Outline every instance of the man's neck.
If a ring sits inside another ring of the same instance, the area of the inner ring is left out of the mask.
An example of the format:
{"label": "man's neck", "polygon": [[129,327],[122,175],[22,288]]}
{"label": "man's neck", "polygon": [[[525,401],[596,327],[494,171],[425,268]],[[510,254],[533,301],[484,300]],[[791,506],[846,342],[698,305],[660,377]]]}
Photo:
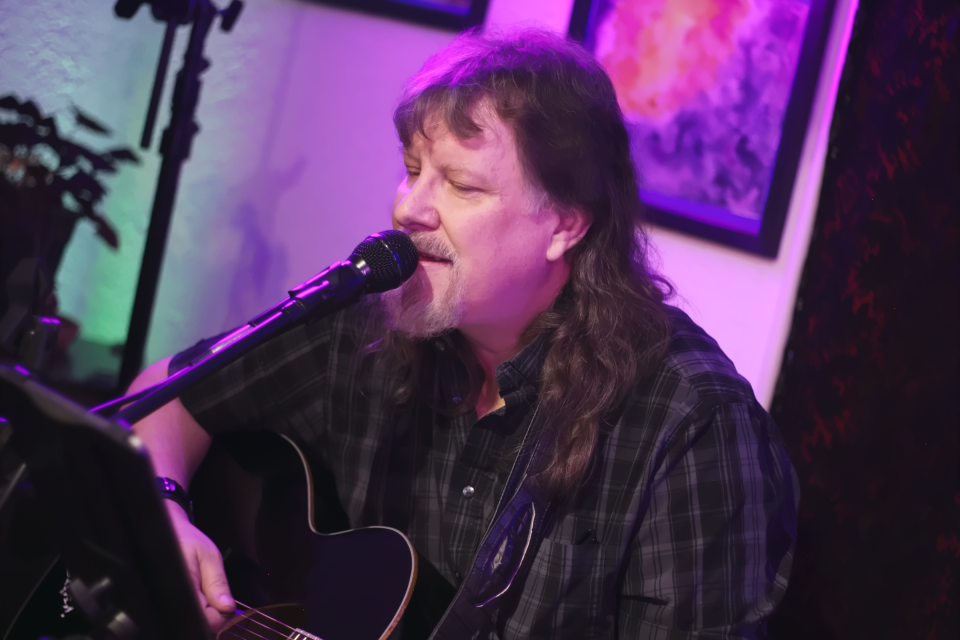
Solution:
{"label": "man's neck", "polygon": [[511,336],[508,340],[493,340],[479,341],[471,337],[468,333],[463,332],[485,374],[484,381],[481,391],[476,403],[476,411],[479,418],[501,407],[505,404],[499,393],[499,387],[496,376],[496,368],[503,362],[507,361],[519,352],[519,332],[515,337]]}
{"label": "man's neck", "polygon": [[556,264],[539,288],[527,301],[521,312],[509,317],[501,317],[495,321],[482,324],[461,324],[458,328],[472,349],[485,374],[485,380],[476,406],[478,418],[504,405],[504,400],[500,397],[496,374],[496,368],[519,353],[522,347],[521,337],[529,325],[544,311],[549,308],[569,277],[569,268],[564,261]]}

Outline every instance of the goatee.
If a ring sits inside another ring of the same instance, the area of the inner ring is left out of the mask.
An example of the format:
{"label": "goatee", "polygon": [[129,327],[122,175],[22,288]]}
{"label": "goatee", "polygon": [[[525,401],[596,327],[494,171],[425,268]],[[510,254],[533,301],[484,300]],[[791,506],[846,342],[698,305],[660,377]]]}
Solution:
{"label": "goatee", "polygon": [[424,271],[420,268],[401,287],[380,294],[380,304],[388,327],[400,334],[411,339],[423,339],[437,336],[458,326],[463,314],[464,282],[462,267],[456,252],[438,238],[425,232],[412,232],[409,236],[421,253],[449,261],[449,278],[445,290],[441,292],[434,291],[432,284]]}

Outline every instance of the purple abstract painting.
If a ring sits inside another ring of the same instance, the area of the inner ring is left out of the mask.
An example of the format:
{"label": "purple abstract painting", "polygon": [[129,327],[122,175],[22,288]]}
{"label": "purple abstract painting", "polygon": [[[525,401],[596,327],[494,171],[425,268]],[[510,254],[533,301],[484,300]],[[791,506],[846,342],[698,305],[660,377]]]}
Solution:
{"label": "purple abstract painting", "polygon": [[642,198],[647,204],[715,226],[756,235],[761,226],[810,12],[809,0],[608,0],[594,4],[586,41],[610,75],[629,125],[634,155],[640,174]]}

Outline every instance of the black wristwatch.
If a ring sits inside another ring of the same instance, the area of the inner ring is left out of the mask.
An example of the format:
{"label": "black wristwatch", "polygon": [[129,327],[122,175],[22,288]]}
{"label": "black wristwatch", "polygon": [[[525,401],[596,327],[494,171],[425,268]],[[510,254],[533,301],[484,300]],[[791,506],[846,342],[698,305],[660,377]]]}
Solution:
{"label": "black wristwatch", "polygon": [[182,507],[192,524],[194,521],[193,506],[184,488],[174,480],[164,477],[157,477],[153,480],[162,498],[172,500]]}

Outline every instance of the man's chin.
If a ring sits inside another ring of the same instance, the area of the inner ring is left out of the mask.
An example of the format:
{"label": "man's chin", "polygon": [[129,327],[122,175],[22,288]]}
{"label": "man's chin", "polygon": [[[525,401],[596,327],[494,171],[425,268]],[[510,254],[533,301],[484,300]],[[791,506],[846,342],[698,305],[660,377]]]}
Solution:
{"label": "man's chin", "polygon": [[427,339],[436,337],[456,327],[459,321],[459,316],[439,311],[430,304],[425,306],[415,306],[406,308],[394,309],[384,306],[386,324],[390,329],[403,336],[412,339]]}
{"label": "man's chin", "polygon": [[384,314],[386,325],[392,330],[407,338],[416,339],[424,339],[436,337],[456,327],[459,323],[462,313],[460,305],[445,300],[439,301],[433,298],[432,293],[414,283],[410,288],[402,287],[398,289],[382,293],[380,297],[380,303]]}
{"label": "man's chin", "polygon": [[387,326],[395,332],[412,339],[426,339],[438,336],[457,327],[463,315],[464,289],[464,278],[458,263],[420,264],[413,276],[397,289],[380,294],[380,302]]}

